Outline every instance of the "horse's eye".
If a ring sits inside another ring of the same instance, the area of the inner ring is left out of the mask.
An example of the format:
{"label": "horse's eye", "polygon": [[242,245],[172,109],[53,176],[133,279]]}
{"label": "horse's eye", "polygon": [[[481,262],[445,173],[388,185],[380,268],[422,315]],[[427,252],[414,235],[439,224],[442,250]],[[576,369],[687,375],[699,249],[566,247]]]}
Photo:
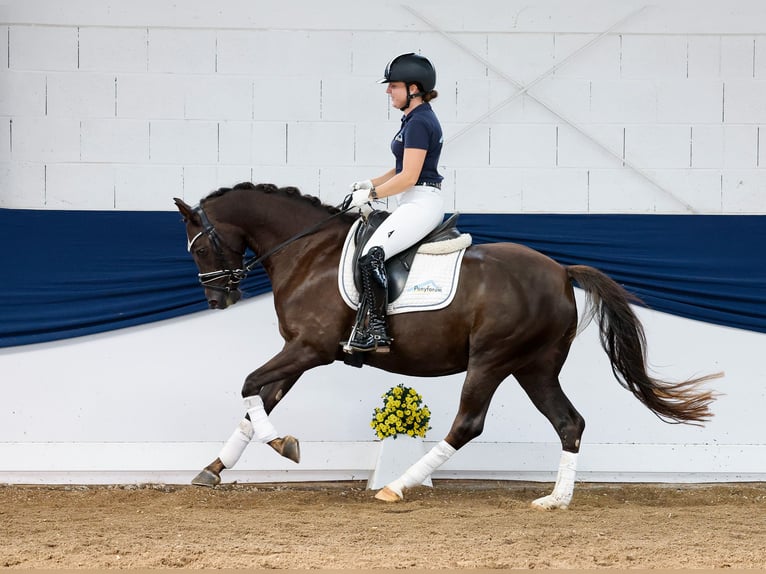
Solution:
{"label": "horse's eye", "polygon": [[205,247],[201,247],[197,249],[195,253],[199,256],[204,256],[207,252],[207,248]]}

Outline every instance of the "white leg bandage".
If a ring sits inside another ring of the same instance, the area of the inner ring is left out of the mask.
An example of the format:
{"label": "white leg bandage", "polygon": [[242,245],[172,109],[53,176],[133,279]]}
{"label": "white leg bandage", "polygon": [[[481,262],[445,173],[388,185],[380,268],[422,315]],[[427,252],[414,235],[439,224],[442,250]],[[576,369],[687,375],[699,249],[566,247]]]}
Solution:
{"label": "white leg bandage", "polygon": [[402,476],[386,486],[392,490],[401,498],[405,489],[420,485],[429,476],[440,466],[450,458],[457,451],[453,447],[443,440],[408,469]]}
{"label": "white leg bandage", "polygon": [[244,399],[244,400],[253,430],[253,437],[260,442],[267,443],[275,439],[279,436],[275,428],[271,423],[265,411],[262,399],[259,395],[255,395]]}
{"label": "white leg bandage", "polygon": [[550,509],[557,508],[566,509],[571,501],[573,494],[576,472],[578,454],[566,451],[562,451],[556,482],[552,493],[533,502],[535,506],[546,509]]}
{"label": "white leg bandage", "polygon": [[243,419],[225,444],[218,457],[227,469],[232,468],[237,462],[254,435],[253,427],[249,420]]}

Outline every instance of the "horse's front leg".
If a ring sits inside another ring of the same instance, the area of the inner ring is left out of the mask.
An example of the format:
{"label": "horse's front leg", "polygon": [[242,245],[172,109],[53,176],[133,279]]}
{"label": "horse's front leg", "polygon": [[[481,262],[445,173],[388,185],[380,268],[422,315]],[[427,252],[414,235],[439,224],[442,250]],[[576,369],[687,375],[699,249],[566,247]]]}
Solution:
{"label": "horse's front leg", "polygon": [[201,471],[192,481],[193,485],[214,487],[221,482],[220,474],[223,470],[232,468],[237,463],[248,444],[254,439],[270,445],[279,454],[297,463],[300,459],[300,449],[298,439],[289,435],[283,437],[279,435],[267,416],[297,381],[303,372],[326,361],[321,361],[311,352],[296,350],[296,345],[286,348],[280,353],[247,377],[242,392],[247,410],[246,415],[223,446],[218,457]]}

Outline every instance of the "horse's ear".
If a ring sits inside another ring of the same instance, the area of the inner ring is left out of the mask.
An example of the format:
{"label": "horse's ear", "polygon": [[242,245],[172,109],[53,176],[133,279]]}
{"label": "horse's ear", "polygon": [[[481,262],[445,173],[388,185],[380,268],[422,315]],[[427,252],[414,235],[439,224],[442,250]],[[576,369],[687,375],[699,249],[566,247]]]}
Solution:
{"label": "horse's ear", "polygon": [[186,204],[182,199],[178,198],[174,198],[174,202],[177,207],[179,211],[182,215],[185,222],[192,220],[194,215],[193,208]]}

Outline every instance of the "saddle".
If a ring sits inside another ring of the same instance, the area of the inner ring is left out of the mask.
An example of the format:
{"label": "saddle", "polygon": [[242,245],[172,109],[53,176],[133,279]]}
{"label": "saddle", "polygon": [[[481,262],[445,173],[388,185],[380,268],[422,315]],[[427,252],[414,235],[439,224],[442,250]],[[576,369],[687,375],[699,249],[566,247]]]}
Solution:
{"label": "saddle", "polygon": [[[456,225],[460,213],[455,213],[418,242],[412,246],[388,259],[385,263],[388,280],[388,301],[395,301],[403,291],[417,251],[425,244],[460,238],[461,234]],[[354,236],[355,246],[352,260],[354,272],[354,282],[358,291],[362,293],[361,280],[361,274],[358,268],[357,262],[366,244],[374,232],[390,214],[390,212],[379,210],[373,210],[359,225]]]}

